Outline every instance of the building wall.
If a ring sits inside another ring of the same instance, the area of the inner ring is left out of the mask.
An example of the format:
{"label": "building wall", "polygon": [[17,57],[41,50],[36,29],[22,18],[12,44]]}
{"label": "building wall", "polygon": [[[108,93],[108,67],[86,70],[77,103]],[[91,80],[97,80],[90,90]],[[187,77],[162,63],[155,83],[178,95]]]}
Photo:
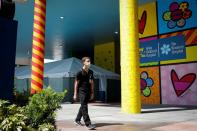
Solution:
{"label": "building wall", "polygon": [[147,4],[139,7],[139,31],[142,31],[139,33],[140,43],[148,41],[150,42],[156,39],[163,39],[168,38],[174,36],[183,35],[185,39],[186,58],[182,59],[169,60],[161,61],[156,61],[148,63],[141,63],[140,75],[141,81],[141,92],[142,104],[165,104],[188,105],[197,105],[197,82],[196,78],[197,72],[197,21],[196,23],[197,15],[197,0],[186,0],[188,1],[180,0],[173,0],[175,1],[167,0],[157,0],[157,2]]}
{"label": "building wall", "polygon": [[115,72],[115,47],[114,42],[108,42],[110,43],[106,43],[100,44],[95,46],[94,51],[94,61],[95,65],[99,66],[110,71]]}

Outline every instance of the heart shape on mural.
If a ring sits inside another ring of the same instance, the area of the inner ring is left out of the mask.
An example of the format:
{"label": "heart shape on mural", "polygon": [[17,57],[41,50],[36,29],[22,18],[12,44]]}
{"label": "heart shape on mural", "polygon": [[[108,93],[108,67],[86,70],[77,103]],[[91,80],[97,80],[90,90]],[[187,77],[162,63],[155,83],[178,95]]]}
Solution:
{"label": "heart shape on mural", "polygon": [[145,11],[144,10],[140,20],[138,20],[139,24],[139,33],[142,34],[144,33],[144,31],[146,24],[147,16],[147,12]]}
{"label": "heart shape on mural", "polygon": [[185,75],[179,79],[177,74],[175,70],[172,70],[171,73],[171,79],[175,92],[178,97],[182,95],[186,90],[188,90],[195,80],[196,78],[196,74],[192,73],[189,73]]}

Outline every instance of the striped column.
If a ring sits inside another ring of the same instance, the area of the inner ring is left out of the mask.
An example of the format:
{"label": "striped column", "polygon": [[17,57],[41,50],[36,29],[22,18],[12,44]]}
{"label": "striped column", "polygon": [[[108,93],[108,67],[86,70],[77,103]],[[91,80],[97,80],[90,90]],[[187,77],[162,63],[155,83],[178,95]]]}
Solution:
{"label": "striped column", "polygon": [[44,67],[44,54],[45,36],[45,29],[46,11],[46,0],[35,0],[34,9],[34,15],[33,32],[33,36],[32,53],[32,67],[31,84],[31,93],[33,94],[37,92],[41,92],[43,87],[43,83]]}
{"label": "striped column", "polygon": [[121,61],[121,107],[123,112],[134,114],[142,112],[141,111],[141,103],[140,84],[139,61],[139,52],[138,23],[138,16],[137,18],[138,12],[138,1],[136,0],[119,0],[120,4],[120,33]]}

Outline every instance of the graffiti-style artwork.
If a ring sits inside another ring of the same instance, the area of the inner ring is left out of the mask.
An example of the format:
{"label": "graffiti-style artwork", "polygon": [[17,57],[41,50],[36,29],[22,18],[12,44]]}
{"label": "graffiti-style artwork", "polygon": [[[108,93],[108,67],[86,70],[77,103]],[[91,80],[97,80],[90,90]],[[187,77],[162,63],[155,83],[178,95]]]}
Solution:
{"label": "graffiti-style artwork", "polygon": [[150,67],[140,68],[140,80],[141,90],[141,94],[142,104],[160,104],[160,91],[159,84],[160,86],[159,81],[159,67],[155,66],[157,67]]}
{"label": "graffiti-style artwork", "polygon": [[167,104],[186,105],[197,105],[197,82],[196,78],[197,72],[197,63],[192,63],[188,64],[172,65],[161,66],[161,86],[162,104]]}
{"label": "graffiti-style artwork", "polygon": [[171,73],[171,79],[176,95],[179,97],[185,93],[191,86],[195,80],[196,78],[196,74],[192,73],[187,74],[182,77],[181,76],[180,80],[175,70],[172,70]]}
{"label": "graffiti-style artwork", "polygon": [[173,37],[174,36],[180,35],[184,35],[185,39],[186,46],[187,45],[196,45],[197,43],[197,34],[196,36],[197,32],[197,29],[193,29],[189,30],[182,31],[170,33],[163,35],[158,36],[161,38]]}
{"label": "graffiti-style artwork", "polygon": [[181,2],[180,4],[176,2],[174,2],[170,4],[169,9],[168,11],[167,9],[167,11],[163,13],[163,20],[167,21],[167,26],[169,29],[173,29],[173,28],[177,27],[181,28],[185,26],[187,19],[188,19],[192,16],[192,12],[189,8],[189,3],[187,2]]}
{"label": "graffiti-style artwork", "polygon": [[158,12],[158,16],[159,34],[161,34],[171,32],[177,32],[175,31],[191,28],[195,28],[197,25],[196,19],[197,17],[197,10],[196,5],[197,7],[197,1],[195,0],[187,0],[189,1],[181,0],[173,0],[175,1],[169,0],[158,0],[158,6],[157,10]]}
{"label": "graffiti-style artwork", "polygon": [[145,71],[141,73],[140,78],[140,82],[141,92],[145,97],[149,97],[151,94],[151,87],[153,86],[154,82],[152,79],[152,78],[149,77],[147,72]]}
{"label": "graffiti-style artwork", "polygon": [[139,33],[142,34],[144,33],[144,30],[146,26],[147,14],[147,12],[145,10],[142,15],[140,20],[138,20],[139,24]]}
{"label": "graffiti-style artwork", "polygon": [[138,10],[138,14],[139,30],[139,37],[141,38],[150,36],[154,36],[157,35],[157,22],[156,7],[156,3],[154,2],[152,3],[150,3],[145,5],[139,6]]}

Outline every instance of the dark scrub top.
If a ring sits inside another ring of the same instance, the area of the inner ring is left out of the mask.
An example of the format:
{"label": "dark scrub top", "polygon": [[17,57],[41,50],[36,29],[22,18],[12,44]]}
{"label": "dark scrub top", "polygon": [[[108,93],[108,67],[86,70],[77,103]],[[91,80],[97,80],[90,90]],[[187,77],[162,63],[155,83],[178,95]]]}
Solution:
{"label": "dark scrub top", "polygon": [[80,81],[79,82],[78,86],[79,90],[79,93],[83,93],[90,94],[91,88],[90,80],[93,80],[94,79],[93,72],[93,71],[89,69],[89,70],[87,73],[83,68],[82,70],[78,72],[76,76],[76,80]]}

